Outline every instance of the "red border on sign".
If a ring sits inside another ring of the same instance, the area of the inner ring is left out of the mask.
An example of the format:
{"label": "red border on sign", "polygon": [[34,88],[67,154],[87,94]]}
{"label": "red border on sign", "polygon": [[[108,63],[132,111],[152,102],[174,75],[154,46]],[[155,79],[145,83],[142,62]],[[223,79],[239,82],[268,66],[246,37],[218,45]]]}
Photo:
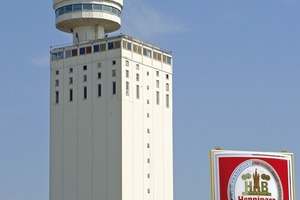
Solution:
{"label": "red border on sign", "polygon": [[242,157],[219,157],[218,159],[219,165],[219,169],[218,174],[220,182],[219,181],[220,195],[220,200],[228,200],[228,186],[230,179],[231,176],[235,169],[242,163],[247,160],[258,159],[258,160],[262,160],[266,162],[274,168],[278,175],[282,185],[283,196],[283,200],[290,200],[289,195],[290,188],[289,187],[289,179],[288,175],[289,175],[288,161],[286,160],[273,158],[257,157],[246,157],[240,156]]}

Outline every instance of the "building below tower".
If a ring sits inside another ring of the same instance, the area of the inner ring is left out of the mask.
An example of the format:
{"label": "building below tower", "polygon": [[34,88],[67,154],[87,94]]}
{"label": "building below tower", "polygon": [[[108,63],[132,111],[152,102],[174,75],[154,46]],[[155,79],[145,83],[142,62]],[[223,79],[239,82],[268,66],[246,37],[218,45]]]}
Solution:
{"label": "building below tower", "polygon": [[50,200],[173,200],[173,163],[172,124],[172,57],[171,53],[149,44],[125,35],[119,35],[63,47],[51,48],[51,102],[50,169]]}

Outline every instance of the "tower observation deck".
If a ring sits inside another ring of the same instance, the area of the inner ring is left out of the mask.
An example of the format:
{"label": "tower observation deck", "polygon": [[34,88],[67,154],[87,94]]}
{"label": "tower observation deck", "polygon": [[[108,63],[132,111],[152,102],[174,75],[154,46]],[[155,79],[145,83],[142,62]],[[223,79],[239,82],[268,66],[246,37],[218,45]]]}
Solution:
{"label": "tower observation deck", "polygon": [[55,11],[56,17],[56,28],[64,32],[73,34],[73,43],[76,43],[103,38],[107,32],[108,33],[115,31],[119,29],[121,25],[121,21],[120,16],[123,6],[123,0],[53,0],[53,7]]}

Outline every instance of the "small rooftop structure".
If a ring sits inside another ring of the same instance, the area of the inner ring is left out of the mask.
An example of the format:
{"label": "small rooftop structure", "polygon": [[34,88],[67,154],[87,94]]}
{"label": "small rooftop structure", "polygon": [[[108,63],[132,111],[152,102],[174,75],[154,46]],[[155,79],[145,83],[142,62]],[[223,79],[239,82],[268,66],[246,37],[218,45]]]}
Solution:
{"label": "small rooftop structure", "polygon": [[73,43],[79,43],[85,41],[95,40],[100,38],[104,38],[106,34],[115,31],[119,29],[121,25],[121,19],[120,17],[123,6],[123,0],[53,0],[53,7],[55,11],[56,17],[56,28],[64,32],[73,34]]}

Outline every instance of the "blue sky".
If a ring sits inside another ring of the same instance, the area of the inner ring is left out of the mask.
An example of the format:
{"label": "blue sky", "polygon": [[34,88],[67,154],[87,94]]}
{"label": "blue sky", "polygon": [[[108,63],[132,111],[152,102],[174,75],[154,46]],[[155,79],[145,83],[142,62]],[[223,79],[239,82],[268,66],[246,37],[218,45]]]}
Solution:
{"label": "blue sky", "polygon": [[[217,146],[226,149],[268,151],[279,151],[283,149],[295,153],[296,191],[300,193],[299,170],[300,165],[299,156],[300,148],[298,136],[300,131],[300,4],[299,0],[193,0],[189,1],[153,0],[124,0],[124,9],[122,15],[122,28],[115,33],[124,33],[172,51],[174,58],[174,186],[175,200],[210,199],[209,150]],[[0,200],[48,200],[49,162],[49,46],[72,42],[71,36],[55,29],[54,14],[51,1],[29,0],[25,3],[17,1],[3,1],[1,10],[2,26],[0,33],[1,45],[0,114]]]}

